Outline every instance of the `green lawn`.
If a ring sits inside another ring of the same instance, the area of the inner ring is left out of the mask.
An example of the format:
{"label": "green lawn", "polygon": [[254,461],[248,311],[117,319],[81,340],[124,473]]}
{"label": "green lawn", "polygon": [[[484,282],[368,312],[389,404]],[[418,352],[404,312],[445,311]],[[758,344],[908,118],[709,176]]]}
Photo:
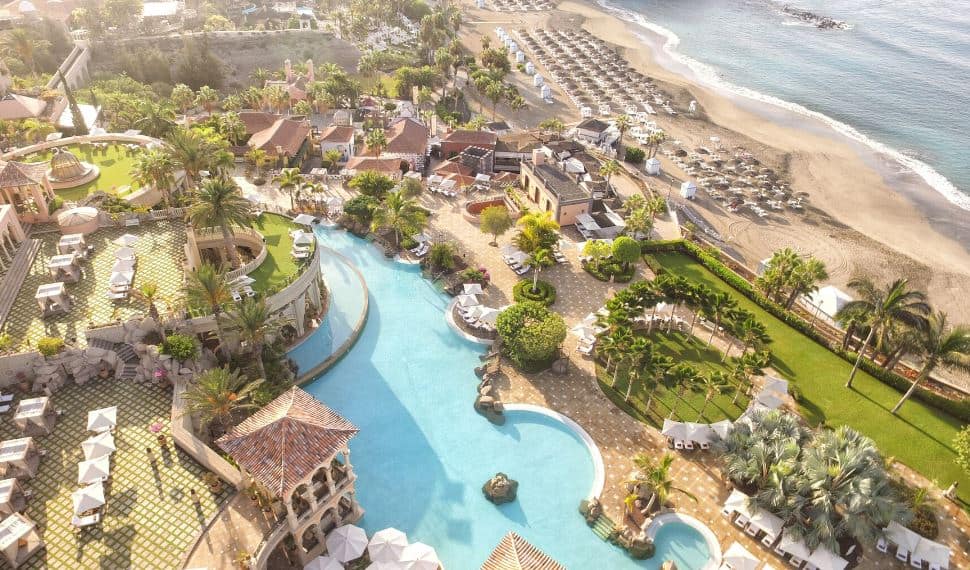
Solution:
{"label": "green lawn", "polygon": [[[704,405],[705,394],[701,388],[686,391],[683,398],[679,398],[677,388],[666,382],[657,389],[650,411],[645,408],[652,386],[643,382],[635,383],[630,402],[624,402],[628,377],[623,366],[617,375],[616,387],[609,387],[613,380],[613,372],[607,374],[602,366],[597,365],[597,375],[604,393],[615,403],[637,418],[658,427],[662,425],[663,419],[669,416],[673,406],[675,420],[710,423],[725,419],[735,420],[747,408],[748,400],[742,393],[736,404],[732,403],[737,387],[731,386],[723,393],[715,396],[707,406],[702,417],[699,413]],[[654,331],[649,338],[661,353],[672,358],[675,363],[687,363],[705,374],[715,371],[730,372],[730,367],[720,362],[722,353],[714,348],[708,348],[705,343],[696,339],[690,340],[686,334],[678,332],[667,333]]]}
{"label": "green lawn", "polygon": [[705,284],[711,288],[732,293],[741,307],[753,313],[765,325],[773,341],[769,346],[773,355],[771,366],[790,381],[800,394],[799,409],[804,418],[813,425],[823,422],[830,426],[849,425],[873,439],[886,457],[893,457],[916,470],[945,488],[955,480],[960,481],[960,497],[965,503],[970,497],[970,477],[954,463],[953,438],[962,426],[960,420],[915,400],[907,402],[896,417],[888,412],[901,396],[900,392],[860,370],[853,383],[852,389],[845,388],[845,382],[851,370],[850,364],[765,311],[685,254],[655,254],[656,259],[671,272]]}
{"label": "green lawn", "polygon": [[[134,162],[134,156],[128,156],[129,149],[125,146],[115,144],[102,149],[96,149],[86,144],[84,149],[77,144],[64,147],[75,155],[80,161],[94,164],[100,168],[100,175],[94,180],[78,187],[55,191],[55,193],[66,201],[77,201],[96,191],[101,190],[111,194],[122,196],[117,190],[122,187],[130,185],[132,190],[137,189],[137,184],[132,181],[130,173]],[[30,162],[49,161],[53,153],[50,150],[28,156],[23,160]]]}
{"label": "green lawn", "polygon": [[254,271],[248,275],[257,281],[253,285],[254,289],[261,292],[269,290],[276,290],[286,284],[290,278],[298,272],[298,263],[291,255],[292,240],[289,235],[290,230],[302,228],[283,216],[267,213],[263,213],[254,224],[253,228],[263,234],[267,249],[267,256],[263,263]]}

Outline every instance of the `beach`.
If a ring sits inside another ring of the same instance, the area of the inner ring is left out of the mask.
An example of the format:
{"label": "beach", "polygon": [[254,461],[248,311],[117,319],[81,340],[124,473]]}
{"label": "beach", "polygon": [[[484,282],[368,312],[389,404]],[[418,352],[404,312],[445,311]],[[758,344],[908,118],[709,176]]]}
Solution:
{"label": "beach", "polygon": [[[711,144],[710,136],[718,137],[723,148],[742,147],[788,178],[793,191],[807,198],[803,213],[787,211],[762,218],[746,213],[729,213],[720,203],[701,193],[691,205],[723,238],[722,248],[751,268],[780,248],[789,247],[824,260],[830,274],[829,282],[844,289],[852,278],[865,275],[880,283],[903,277],[928,293],[934,306],[947,312],[954,322],[970,322],[970,306],[959,293],[970,290],[970,229],[966,221],[970,214],[960,211],[911,173],[899,173],[899,167],[823,124],[762,102],[718,91],[695,80],[662,50],[664,38],[595,6],[569,0],[545,12],[498,12],[466,6],[466,31],[461,40],[475,51],[481,50],[481,36],[486,33],[495,45],[494,29],[584,29],[617,47],[631,65],[657,82],[678,103],[696,100],[700,111],[693,117],[656,115],[656,123],[666,131],[668,141],[678,140],[687,149]],[[521,128],[535,127],[542,119],[557,115],[567,122],[579,122],[579,112],[554,85],[555,104],[533,103],[534,90],[525,75],[514,71],[509,79],[525,93],[530,104],[526,110],[506,115],[511,122]],[[662,155],[658,155],[665,171],[681,181],[690,178]],[[649,183],[659,194],[671,191],[670,184],[650,178]]]}

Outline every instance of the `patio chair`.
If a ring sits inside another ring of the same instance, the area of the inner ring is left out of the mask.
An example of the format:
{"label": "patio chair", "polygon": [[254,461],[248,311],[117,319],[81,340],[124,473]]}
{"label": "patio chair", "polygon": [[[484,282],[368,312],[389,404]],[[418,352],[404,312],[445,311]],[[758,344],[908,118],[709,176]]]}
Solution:
{"label": "patio chair", "polygon": [[76,533],[85,527],[94,525],[100,522],[100,513],[96,513],[83,517],[79,517],[75,514],[72,518],[72,524],[75,528]]}
{"label": "patio chair", "polygon": [[243,287],[242,291],[246,296],[251,298],[256,296],[256,293],[251,286],[247,285],[248,286]]}
{"label": "patio chair", "polygon": [[766,547],[770,549],[774,543],[777,537],[767,532],[764,537],[761,539],[761,543]]}
{"label": "patio chair", "polygon": [[911,567],[916,568],[922,569],[923,560],[914,553],[910,557],[910,563],[909,561]]}
{"label": "patio chair", "polygon": [[739,514],[734,521],[735,526],[742,529],[746,527],[750,521],[745,515]]}
{"label": "patio chair", "polygon": [[531,266],[525,265],[527,266],[523,266],[520,268],[515,270],[516,275],[524,275],[530,271],[531,270]]}
{"label": "patio chair", "polygon": [[876,548],[879,552],[888,553],[888,549],[889,545],[885,538],[879,538],[877,541]]}
{"label": "patio chair", "polygon": [[701,450],[709,450],[710,448],[710,443],[704,442],[703,442],[699,444]]}
{"label": "patio chair", "polygon": [[680,440],[676,440],[674,443],[674,448],[677,450],[683,450],[684,448],[684,442]]}
{"label": "patio chair", "polygon": [[577,349],[580,353],[587,356],[591,354],[594,348],[592,344],[588,345],[580,345]]}
{"label": "patio chair", "polygon": [[896,559],[906,563],[909,559],[909,551],[901,547],[897,547],[897,550],[895,555]]}
{"label": "patio chair", "polygon": [[795,556],[792,556],[789,561],[790,565],[796,568],[800,567],[805,561]]}
{"label": "patio chair", "polygon": [[693,450],[695,449],[695,445],[693,441],[689,440],[684,442],[684,449],[687,450]]}
{"label": "patio chair", "polygon": [[758,527],[750,524],[743,529],[745,533],[753,538],[757,536],[760,530]]}
{"label": "patio chair", "polygon": [[3,404],[5,405],[0,405],[0,413],[5,413],[9,410],[11,406],[8,404]]}
{"label": "patio chair", "polygon": [[14,396],[12,393],[10,394],[0,394],[0,403],[5,403],[10,402],[13,400]]}
{"label": "patio chair", "polygon": [[239,291],[233,290],[231,293],[232,297],[235,302],[240,302],[242,301],[242,297]]}

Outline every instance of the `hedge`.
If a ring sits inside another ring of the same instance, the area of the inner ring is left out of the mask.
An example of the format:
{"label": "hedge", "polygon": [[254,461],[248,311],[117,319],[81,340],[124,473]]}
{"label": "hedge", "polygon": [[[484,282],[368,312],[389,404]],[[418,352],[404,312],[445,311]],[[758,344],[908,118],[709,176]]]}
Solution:
{"label": "hedge", "polygon": [[513,297],[515,302],[528,301],[535,301],[541,303],[546,306],[550,306],[555,302],[557,295],[555,287],[548,282],[541,280],[537,281],[537,291],[533,293],[532,288],[533,283],[531,279],[524,279],[515,284],[513,288]]}
{"label": "hedge", "polygon": [[599,281],[608,282],[612,279],[615,283],[626,283],[632,280],[635,273],[635,267],[631,264],[630,268],[625,271],[620,263],[613,262],[607,259],[602,261],[595,267],[589,263],[583,263],[583,269]]}
{"label": "hedge", "polygon": [[[700,246],[686,240],[642,241],[645,263],[657,276],[666,270],[650,253],[681,253],[689,256],[702,265],[737,291],[777,318],[835,354],[852,364],[856,362],[857,353],[843,350],[839,347],[832,346],[830,342],[801,317],[769,299],[755,289],[751,283],[736,273],[719,260],[704,251]],[[951,399],[926,389],[918,387],[912,396],[929,405],[952,415],[965,422],[970,422],[970,398]],[[906,391],[912,385],[911,381],[893,372],[882,368],[870,360],[863,357],[859,367],[878,380],[902,392]]]}

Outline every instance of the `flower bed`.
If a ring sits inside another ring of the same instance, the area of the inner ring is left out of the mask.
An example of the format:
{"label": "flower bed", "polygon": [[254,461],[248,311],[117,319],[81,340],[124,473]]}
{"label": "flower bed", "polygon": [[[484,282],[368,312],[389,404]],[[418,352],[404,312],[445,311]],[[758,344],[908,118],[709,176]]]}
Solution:
{"label": "flower bed", "polygon": [[533,281],[530,279],[525,279],[518,282],[513,288],[513,297],[516,302],[527,301],[535,301],[541,303],[546,306],[552,305],[556,299],[556,290],[554,286],[544,280],[539,280],[535,291],[533,291]]}

